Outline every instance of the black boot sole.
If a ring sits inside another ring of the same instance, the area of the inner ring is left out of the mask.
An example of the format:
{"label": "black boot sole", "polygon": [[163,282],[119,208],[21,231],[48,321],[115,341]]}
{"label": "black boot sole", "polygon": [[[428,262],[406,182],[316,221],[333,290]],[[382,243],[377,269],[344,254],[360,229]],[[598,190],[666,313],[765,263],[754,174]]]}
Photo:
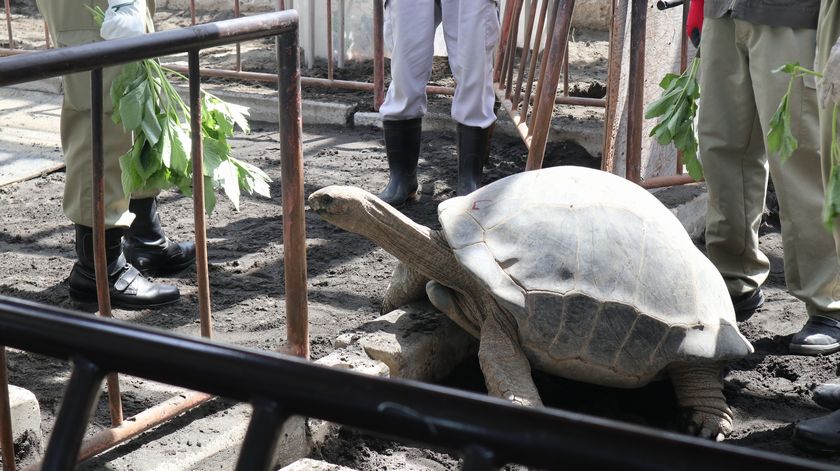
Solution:
{"label": "black boot sole", "polygon": [[[111,306],[117,308],[129,310],[133,310],[152,309],[174,304],[180,302],[180,296],[179,298],[167,301],[156,303],[132,303],[117,299],[111,298]],[[69,295],[72,300],[83,305],[98,305],[98,297],[97,295],[75,289],[71,287],[69,290]]]}
{"label": "black boot sole", "polygon": [[388,204],[396,209],[400,209],[404,207],[409,203],[419,202],[421,198],[422,190],[422,185],[418,183],[417,189],[413,192],[408,194],[405,198],[399,201],[391,201],[383,200]]}

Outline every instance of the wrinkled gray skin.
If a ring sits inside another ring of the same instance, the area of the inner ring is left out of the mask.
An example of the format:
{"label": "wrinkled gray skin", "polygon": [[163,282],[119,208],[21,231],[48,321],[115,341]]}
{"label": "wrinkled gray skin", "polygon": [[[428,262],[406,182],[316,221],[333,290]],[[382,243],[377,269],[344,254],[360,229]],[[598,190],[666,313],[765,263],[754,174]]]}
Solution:
{"label": "wrinkled gray skin", "polygon": [[[434,305],[460,326],[480,340],[479,361],[489,393],[529,407],[543,404],[531,376],[531,365],[556,375],[598,384],[623,387],[636,387],[644,384],[631,384],[601,375],[593,368],[579,366],[570,370],[565,363],[551,364],[540,359],[551,346],[526,332],[524,337],[517,318],[522,313],[505,311],[498,298],[484,284],[465,268],[442,233],[415,223],[401,213],[368,192],[355,187],[331,186],[313,193],[309,198],[310,208],[325,220],[348,231],[365,236],[400,260],[384,299],[382,311],[386,312],[427,295]],[[672,381],[680,403],[688,412],[684,425],[685,432],[707,438],[721,440],[732,431],[732,416],[722,393],[722,361],[680,361],[676,359],[662,368]],[[752,347],[744,340],[744,353]]]}

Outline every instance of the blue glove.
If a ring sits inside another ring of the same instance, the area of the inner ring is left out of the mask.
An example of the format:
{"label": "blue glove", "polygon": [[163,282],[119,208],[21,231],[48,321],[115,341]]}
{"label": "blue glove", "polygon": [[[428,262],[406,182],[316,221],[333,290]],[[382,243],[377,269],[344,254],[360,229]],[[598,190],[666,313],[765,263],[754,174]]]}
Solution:
{"label": "blue glove", "polygon": [[145,0],[108,0],[108,7],[99,33],[104,40],[138,36],[146,33],[146,26],[147,10]]}

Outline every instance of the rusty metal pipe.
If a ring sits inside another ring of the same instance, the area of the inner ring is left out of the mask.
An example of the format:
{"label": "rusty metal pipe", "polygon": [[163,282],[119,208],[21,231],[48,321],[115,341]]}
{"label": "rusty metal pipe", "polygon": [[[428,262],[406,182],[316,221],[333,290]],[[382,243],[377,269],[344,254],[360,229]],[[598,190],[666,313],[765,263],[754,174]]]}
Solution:
{"label": "rusty metal pipe", "polygon": [[532,114],[529,123],[529,135],[533,135],[536,117],[539,111],[542,99],[542,91],[547,75],[547,62],[554,46],[552,42],[553,34],[555,29],[557,13],[559,8],[559,2],[552,2],[551,10],[549,14],[547,34],[540,67],[539,78],[537,81],[534,104],[532,107]]}
{"label": "rusty metal pipe", "polygon": [[628,82],[628,97],[627,101],[628,117],[627,131],[626,166],[625,177],[631,181],[637,183],[641,180],[641,157],[644,97],[645,47],[647,5],[646,0],[632,0],[630,36],[630,48]]}
{"label": "rusty metal pipe", "polygon": [[277,37],[277,50],[279,70],[278,92],[280,137],[281,141],[281,177],[282,199],[286,320],[287,328],[287,350],[290,354],[309,359],[309,333],[307,291],[307,277],[304,195],[304,177],[302,145],[301,91],[298,45],[297,35],[289,34]]}
{"label": "rusty metal pipe", "polygon": [[11,17],[10,8],[10,0],[5,0],[5,13],[7,25],[8,34],[9,48],[10,49],[14,50],[15,48],[13,37]]}
{"label": "rusty metal pipe", "polygon": [[612,0],[611,5],[611,18],[609,42],[607,88],[604,130],[604,145],[602,155],[601,170],[613,173],[615,165],[615,155],[613,126],[616,120],[620,84],[621,70],[628,0]]}
{"label": "rusty metal pipe", "polygon": [[[235,55],[236,71],[242,71],[241,62],[241,47],[239,41],[235,45]],[[234,0],[234,17],[239,19],[240,15],[240,0]]]}
{"label": "rusty metal pipe", "polygon": [[[531,57],[528,75],[528,81],[525,90],[524,103],[529,104],[531,99],[533,84],[535,80],[536,70],[539,55],[540,47],[542,43],[542,35],[549,4],[549,0],[543,0],[540,10],[540,18],[537,24],[537,29],[532,52]],[[520,120],[527,121],[529,106],[523,105],[520,114]]]}
{"label": "rusty metal pipe", "polygon": [[[94,217],[93,231],[94,266],[99,315],[103,317],[112,317],[105,242],[104,201],[104,186],[103,109],[104,94],[102,69],[98,68],[91,71],[91,138],[92,160],[93,196]],[[112,425],[116,426],[122,423],[123,415],[118,375],[112,372],[106,376],[110,416]]]}
{"label": "rusty metal pipe", "polygon": [[189,4],[191,20],[191,25],[195,25],[196,23],[196,9],[195,0],[190,0]]}
{"label": "rusty metal pipe", "polygon": [[374,58],[374,67],[373,71],[374,81],[374,108],[377,112],[384,101],[385,94],[384,79],[384,13],[383,0],[373,0],[373,26]]}
{"label": "rusty metal pipe", "polygon": [[10,403],[8,375],[7,367],[6,350],[6,346],[0,346],[0,452],[2,452],[3,464],[3,471],[15,471],[16,467]]}
{"label": "rusty metal pipe", "polygon": [[509,56],[507,60],[507,78],[505,82],[506,86],[506,98],[510,98],[512,92],[512,88],[515,65],[515,55],[517,47],[517,41],[522,8],[523,6],[523,0],[516,0],[514,17],[512,21],[511,32],[511,36]]}
{"label": "rusty metal pipe", "polygon": [[[512,99],[512,103],[514,108],[520,103],[522,95],[522,86],[526,73],[526,69],[530,55],[537,53],[531,51],[530,46],[537,9],[538,0],[530,0],[528,17],[523,44],[523,51],[520,60],[519,72],[516,85],[516,92]],[[523,109],[528,107],[523,105]]]}
{"label": "rusty metal pipe", "polygon": [[[192,148],[191,152],[193,168],[193,199],[197,278],[199,307],[200,329],[202,336],[208,338],[212,337],[212,323],[210,297],[208,263],[204,192],[208,191],[205,187],[205,178],[203,172],[203,146],[201,130],[201,122],[202,118],[199,61],[198,50],[192,50],[188,52],[189,72],[189,98],[191,133]],[[209,191],[214,191],[212,186]]]}
{"label": "rusty metal pipe", "polygon": [[504,67],[503,63],[507,48],[507,44],[511,22],[511,11],[513,7],[513,0],[508,0],[505,5],[505,9],[501,26],[499,42],[497,46],[496,57],[493,80],[494,83],[499,83],[502,79],[502,72]]}
{"label": "rusty metal pipe", "polygon": [[192,392],[187,394],[176,396],[141,412],[134,416],[127,419],[120,426],[102,430],[83,442],[79,455],[79,461],[83,461],[95,456],[151,428],[161,424],[210,400],[215,397],[205,393]]}
{"label": "rusty metal pipe", "polygon": [[694,180],[690,175],[686,174],[681,175],[663,176],[647,178],[638,183],[641,187],[648,189],[688,184],[693,183],[698,183],[698,181]]}
{"label": "rusty metal pipe", "polygon": [[333,80],[334,76],[334,71],[333,69],[334,57],[332,31],[332,0],[326,0],[327,18],[326,32],[327,40],[327,60],[328,66],[327,76],[329,80]]}

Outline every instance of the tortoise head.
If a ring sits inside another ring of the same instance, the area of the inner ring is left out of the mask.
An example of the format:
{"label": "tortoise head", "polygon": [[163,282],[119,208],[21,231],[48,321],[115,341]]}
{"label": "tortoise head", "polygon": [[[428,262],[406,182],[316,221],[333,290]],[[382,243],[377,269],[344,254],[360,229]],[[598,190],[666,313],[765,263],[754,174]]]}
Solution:
{"label": "tortoise head", "polygon": [[343,229],[364,235],[368,235],[365,226],[381,219],[382,212],[387,204],[368,192],[356,187],[332,185],[319,190],[311,194],[308,199],[311,209],[326,221]]}

